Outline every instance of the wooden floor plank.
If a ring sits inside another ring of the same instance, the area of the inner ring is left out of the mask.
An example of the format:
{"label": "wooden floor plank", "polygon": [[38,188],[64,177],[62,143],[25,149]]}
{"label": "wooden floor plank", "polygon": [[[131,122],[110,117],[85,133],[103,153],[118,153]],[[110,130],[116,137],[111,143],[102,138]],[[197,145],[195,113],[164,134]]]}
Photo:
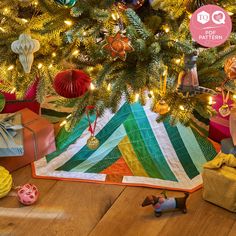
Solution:
{"label": "wooden floor plank", "polygon": [[[152,207],[141,208],[141,203],[146,196],[151,194],[158,195],[161,191],[156,189],[136,187],[130,187],[62,181],[35,179],[31,179],[31,168],[28,166],[13,173],[14,183],[18,185],[31,182],[37,185],[41,194],[39,200],[35,205],[26,207],[21,205],[14,196],[10,196],[0,199],[0,236],[19,236],[23,235],[48,236],[74,236],[110,236],[144,236],[160,235],[165,236],[207,236],[211,235],[222,236],[232,236],[236,235],[236,215],[203,200],[201,196],[201,190],[191,194],[187,202],[188,208],[188,213],[174,212],[164,214],[159,219],[154,216]],[[183,195],[182,193],[169,191],[168,196],[178,196]]]}
{"label": "wooden floor plank", "polygon": [[44,197],[49,191],[57,181],[53,180],[47,180],[43,181],[38,179],[32,179],[31,174],[31,170],[30,166],[26,166],[28,167],[23,168],[12,173],[14,185],[17,186],[22,185],[26,183],[33,183],[37,186],[39,190],[41,195],[36,205],[30,206],[24,206],[20,204],[16,197],[16,191],[11,191],[9,195],[1,199],[0,200],[0,236],[11,235],[17,235],[12,233],[17,230],[19,225],[25,220],[27,215],[38,205],[40,205]]}
{"label": "wooden floor plank", "polygon": [[229,236],[235,236],[236,234],[236,220],[230,231],[228,235]]}
{"label": "wooden floor plank", "polygon": [[[29,232],[33,235],[39,228],[40,230],[37,235],[73,235],[87,235],[103,216],[113,203],[113,202],[123,189],[124,187],[81,183],[77,182],[57,182],[57,183],[46,196],[41,203],[34,208],[33,211],[28,214],[26,219],[13,231],[14,235],[24,235],[25,232]],[[41,217],[37,218],[31,217],[38,214],[40,213]]]}
{"label": "wooden floor plank", "polygon": [[[119,198],[90,234],[90,236],[100,236],[104,235],[108,236],[113,235],[121,236],[146,235],[150,236],[154,235],[177,236],[191,236],[208,235],[227,236],[235,221],[235,214],[229,212],[223,209],[206,202],[201,197],[201,190],[193,194],[191,194],[188,200],[188,214],[183,214],[180,212],[175,212],[163,214],[159,219],[155,217],[151,208],[141,208],[140,204],[146,195],[157,194],[157,190],[141,188],[126,188]],[[168,196],[176,196],[180,194],[175,192],[168,192]]]}

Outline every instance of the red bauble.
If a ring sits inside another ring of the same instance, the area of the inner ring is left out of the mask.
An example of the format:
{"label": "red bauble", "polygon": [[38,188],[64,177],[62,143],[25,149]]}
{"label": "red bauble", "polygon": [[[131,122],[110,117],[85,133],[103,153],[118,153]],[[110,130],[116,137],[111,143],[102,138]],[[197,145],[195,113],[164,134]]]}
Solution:
{"label": "red bauble", "polygon": [[55,77],[53,85],[56,92],[61,96],[67,98],[74,98],[79,97],[85,94],[88,90],[90,86],[91,80],[89,76],[83,72],[84,71],[74,69],[70,69],[70,70],[63,71],[58,73]]}

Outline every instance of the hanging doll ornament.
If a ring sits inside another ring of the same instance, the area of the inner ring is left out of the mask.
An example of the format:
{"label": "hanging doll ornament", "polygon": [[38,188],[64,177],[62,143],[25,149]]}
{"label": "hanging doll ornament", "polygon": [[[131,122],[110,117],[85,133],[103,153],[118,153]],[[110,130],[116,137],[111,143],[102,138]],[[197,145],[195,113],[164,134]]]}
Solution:
{"label": "hanging doll ornament", "polygon": [[222,117],[226,117],[230,115],[230,108],[228,104],[227,104],[229,97],[229,91],[227,91],[226,97],[224,91],[225,90],[222,90],[222,94],[223,104],[219,109],[219,112]]}
{"label": "hanging doll ornament", "polygon": [[103,46],[105,50],[107,50],[110,55],[114,60],[118,58],[119,58],[124,61],[126,60],[127,51],[128,52],[130,52],[134,50],[130,43],[130,42],[129,38],[123,35],[119,32],[114,36],[107,36],[106,39],[107,44],[106,44]]}
{"label": "hanging doll ornament", "polygon": [[97,121],[98,114],[97,111],[96,112],[96,117],[94,122],[94,126],[93,127],[91,121],[89,112],[91,111],[97,110],[96,109],[95,106],[87,106],[86,109],[86,113],[89,124],[89,130],[91,134],[90,138],[87,140],[87,144],[88,148],[89,148],[93,150],[97,149],[99,145],[99,141],[95,136],[95,132]]}
{"label": "hanging doll ornament", "polygon": [[186,55],[185,56],[185,70],[180,72],[178,79],[177,91],[180,93],[181,93],[186,96],[193,96],[197,94],[209,93],[210,94],[215,94],[215,92],[214,90],[199,86],[198,75],[197,71],[197,67],[196,62],[198,57],[196,52],[194,52],[194,53]]}
{"label": "hanging doll ornament", "polygon": [[13,52],[19,54],[19,58],[20,62],[22,65],[25,73],[30,73],[34,58],[34,53],[40,49],[40,44],[38,40],[34,39],[32,39],[30,35],[24,33],[20,35],[18,40],[14,41],[11,45],[11,48]]}

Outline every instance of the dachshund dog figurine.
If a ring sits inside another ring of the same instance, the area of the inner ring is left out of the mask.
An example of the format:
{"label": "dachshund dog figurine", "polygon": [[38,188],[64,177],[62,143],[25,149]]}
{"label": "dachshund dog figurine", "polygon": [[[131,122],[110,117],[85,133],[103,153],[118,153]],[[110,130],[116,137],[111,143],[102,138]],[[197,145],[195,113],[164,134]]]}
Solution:
{"label": "dachshund dog figurine", "polygon": [[149,196],[146,197],[142,204],[142,207],[149,206],[147,205],[152,205],[154,209],[154,212],[156,217],[159,217],[163,214],[161,213],[169,210],[173,210],[177,209],[183,212],[183,213],[187,213],[186,202],[187,199],[189,195],[189,193],[184,193],[185,195],[184,197],[176,198],[168,198],[165,193],[161,193],[165,196],[159,196],[157,197],[153,195]]}

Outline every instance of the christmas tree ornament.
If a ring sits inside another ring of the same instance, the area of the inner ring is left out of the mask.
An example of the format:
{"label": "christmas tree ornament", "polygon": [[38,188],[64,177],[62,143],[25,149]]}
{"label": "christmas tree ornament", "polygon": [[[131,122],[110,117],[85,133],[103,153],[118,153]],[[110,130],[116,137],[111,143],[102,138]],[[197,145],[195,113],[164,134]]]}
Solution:
{"label": "christmas tree ornament", "polygon": [[66,7],[72,7],[76,4],[77,0],[54,0],[58,5]]}
{"label": "christmas tree ornament", "polygon": [[180,72],[179,76],[178,77],[177,91],[182,94],[188,96],[193,96],[197,94],[209,93],[210,94],[215,94],[215,92],[214,90],[199,86],[198,75],[197,70],[197,66],[196,64],[198,56],[197,55],[195,51],[194,53],[193,53],[186,55],[184,60],[185,62],[185,70]]}
{"label": "christmas tree ornament", "polygon": [[53,86],[56,92],[61,96],[67,98],[76,98],[84,95],[88,90],[90,86],[91,80],[89,76],[82,71],[81,70],[73,69],[69,69],[71,70],[66,70],[58,73],[55,77],[53,84]]}
{"label": "christmas tree ornament", "polygon": [[119,32],[114,36],[107,36],[106,38],[107,44],[104,45],[104,49],[106,49],[110,55],[114,60],[118,58],[119,58],[124,61],[126,60],[127,51],[128,52],[130,52],[134,50],[130,43],[130,42],[129,38],[123,35]]}
{"label": "christmas tree ornament", "polygon": [[19,54],[19,58],[20,62],[23,67],[25,73],[30,73],[34,58],[34,53],[40,49],[40,44],[38,40],[34,39],[32,39],[30,35],[24,33],[20,35],[18,40],[14,41],[11,45],[11,48],[13,52]]}
{"label": "christmas tree ornament", "polygon": [[39,192],[37,188],[34,184],[28,183],[22,186],[18,187],[17,188],[17,197],[20,202],[24,205],[30,205],[34,204],[37,200],[39,196]]}
{"label": "christmas tree ornament", "polygon": [[12,177],[8,170],[7,171],[4,167],[0,166],[0,198],[2,198],[7,195],[10,191],[12,187]]}
{"label": "christmas tree ornament", "polygon": [[164,115],[168,113],[170,110],[170,108],[168,104],[162,99],[156,103],[153,108],[153,110],[156,114],[157,113],[161,115]]}
{"label": "christmas tree ornament", "polygon": [[[87,140],[87,144],[88,148],[92,149],[93,150],[94,150],[98,148],[100,143],[98,139],[95,136],[95,131],[97,122],[98,112],[96,110],[95,106],[87,106],[86,109],[86,113],[89,125],[89,129],[88,129],[91,134],[90,138]],[[91,121],[90,117],[90,113],[91,111],[95,111],[96,113],[96,118],[94,122],[94,126],[93,127]]]}
{"label": "christmas tree ornament", "polygon": [[72,7],[70,11],[70,15],[73,17],[79,17],[82,13],[78,7]]}
{"label": "christmas tree ornament", "polygon": [[222,117],[226,117],[230,115],[230,108],[228,104],[227,104],[229,97],[229,91],[227,91],[226,97],[224,92],[222,89],[222,93],[223,105],[219,108],[219,112]]}
{"label": "christmas tree ornament", "polygon": [[119,8],[123,10],[129,8],[136,10],[143,6],[143,5],[145,1],[146,0],[116,0],[116,4],[117,4]]}
{"label": "christmas tree ornament", "polygon": [[5,97],[1,92],[0,95],[0,112],[4,109],[6,101],[5,102]]}
{"label": "christmas tree ornament", "polygon": [[224,69],[226,74],[228,78],[228,79],[232,80],[236,79],[236,55],[232,57],[227,60],[224,66]]}

